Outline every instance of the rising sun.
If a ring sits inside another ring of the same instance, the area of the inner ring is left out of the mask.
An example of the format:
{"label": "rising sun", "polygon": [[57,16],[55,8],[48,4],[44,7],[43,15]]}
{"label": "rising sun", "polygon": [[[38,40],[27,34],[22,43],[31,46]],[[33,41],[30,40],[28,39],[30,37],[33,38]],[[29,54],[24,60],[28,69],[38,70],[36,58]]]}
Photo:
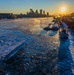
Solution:
{"label": "rising sun", "polygon": [[62,7],[61,10],[61,12],[66,12],[66,7]]}

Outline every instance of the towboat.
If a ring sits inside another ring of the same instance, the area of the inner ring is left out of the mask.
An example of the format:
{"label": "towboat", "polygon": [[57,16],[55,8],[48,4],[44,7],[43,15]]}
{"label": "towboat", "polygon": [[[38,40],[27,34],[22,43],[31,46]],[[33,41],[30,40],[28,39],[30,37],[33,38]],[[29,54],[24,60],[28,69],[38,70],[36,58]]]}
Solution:
{"label": "towboat", "polygon": [[56,31],[60,29],[59,28],[58,24],[52,25],[53,24],[49,25],[43,29],[45,30],[49,31],[47,30],[52,30]]}
{"label": "towboat", "polygon": [[53,19],[52,22],[57,22],[58,20],[57,19]]}
{"label": "towboat", "polygon": [[53,24],[55,25],[51,25],[49,26],[50,30],[59,30],[59,28],[58,24]]}
{"label": "towboat", "polygon": [[45,27],[44,30],[49,31],[50,30],[49,26],[47,27]]}

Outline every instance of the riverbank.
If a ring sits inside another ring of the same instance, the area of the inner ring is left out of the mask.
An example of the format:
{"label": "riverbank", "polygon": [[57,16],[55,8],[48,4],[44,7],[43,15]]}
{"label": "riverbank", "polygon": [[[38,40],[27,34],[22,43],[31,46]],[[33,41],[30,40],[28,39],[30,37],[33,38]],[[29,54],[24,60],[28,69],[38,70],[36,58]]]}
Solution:
{"label": "riverbank", "polygon": [[74,18],[70,17],[64,17],[63,16],[62,21],[66,23],[71,30],[74,31]]}

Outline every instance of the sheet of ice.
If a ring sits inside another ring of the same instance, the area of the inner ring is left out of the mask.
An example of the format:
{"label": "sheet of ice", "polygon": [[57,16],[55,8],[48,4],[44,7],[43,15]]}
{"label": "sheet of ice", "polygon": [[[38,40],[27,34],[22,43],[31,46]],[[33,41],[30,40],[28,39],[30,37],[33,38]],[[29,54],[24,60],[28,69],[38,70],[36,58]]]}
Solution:
{"label": "sheet of ice", "polygon": [[[52,18],[29,18],[31,19],[25,18],[26,19],[22,19],[8,20],[1,20],[0,23],[0,51],[3,52],[1,51],[6,50],[6,52],[9,52],[9,48],[11,49],[12,46],[16,47],[14,45],[21,42],[21,41],[25,41],[25,47],[24,47],[26,51],[25,54],[26,52],[26,57],[32,56],[35,55],[43,54],[45,56],[42,56],[43,60],[44,58],[46,59],[48,58],[45,58],[48,52],[48,56],[49,55],[51,51],[52,53],[52,56],[50,56],[50,57],[52,60],[53,61],[55,60],[54,64],[56,61],[57,63],[57,61],[56,57],[58,57],[59,59],[59,56],[56,55],[58,55],[57,53],[57,51],[60,55],[61,58],[62,56],[64,60],[61,60],[62,58],[60,60],[58,65],[60,65],[56,67],[59,68],[63,74],[63,75],[67,73],[68,74],[70,75],[71,71],[70,69],[74,70],[73,67],[74,69],[74,33],[72,33],[69,29],[69,38],[70,39],[66,40],[67,41],[63,43],[62,41],[59,46],[59,42],[60,41],[62,40],[59,40],[59,39],[58,30],[57,32],[53,31],[48,31],[48,32],[43,30],[43,28],[48,26],[49,22],[50,24],[52,20]],[[46,64],[43,66],[46,66],[42,68],[42,72],[43,70],[45,73],[47,68],[50,64]],[[67,25],[64,23],[63,23],[66,28],[68,29]],[[71,60],[71,54],[72,56],[73,63]],[[60,48],[61,49],[58,49],[58,45]],[[53,62],[52,63],[51,61],[51,65],[52,65]],[[22,31],[25,33],[20,32]],[[32,34],[29,35],[29,33],[30,33]],[[51,57],[54,56],[55,56],[55,58],[54,57]],[[25,34],[26,32],[27,34]],[[44,59],[43,61],[45,61]],[[54,59],[53,58],[55,59],[53,60]]]}
{"label": "sheet of ice", "polygon": [[[5,57],[5,56],[8,55],[9,53],[14,50],[17,46],[21,45],[24,42],[24,44],[29,44],[32,41],[32,38],[30,36],[23,34],[22,32],[19,31],[15,31],[15,30],[5,30],[5,29],[0,29],[0,59]],[[24,41],[25,41],[25,42]]]}
{"label": "sheet of ice", "polygon": [[[26,31],[27,29],[27,33],[29,31],[34,34],[39,34],[39,33],[42,29],[43,26],[48,25],[49,21],[51,22],[52,20],[52,18],[40,18],[36,19],[34,18],[30,19],[24,18],[26,19],[20,19],[10,20],[4,19],[6,20],[0,20],[0,56],[1,54],[0,58],[4,56],[10,52],[10,51],[14,49],[9,50],[11,49],[9,48],[15,45],[18,45],[18,43],[24,40],[27,40],[26,44],[27,43],[28,43],[33,40],[31,38],[30,39],[28,35],[25,35],[21,32],[13,30],[9,30],[12,29],[16,29],[14,28],[19,29]],[[4,54],[3,52],[4,50]]]}
{"label": "sheet of ice", "polygon": [[[59,42],[59,37],[58,32],[53,31],[49,31],[47,32],[42,29],[47,26],[48,26],[49,22],[50,24],[52,20],[52,18],[39,18],[35,19],[35,18],[30,19],[32,18],[28,19],[27,18],[25,19],[9,20],[8,20],[4,22],[2,22],[4,21],[0,22],[0,34],[1,44],[0,48],[4,50],[4,49],[8,50],[8,47],[12,47],[13,44],[13,47],[15,43],[16,45],[19,41],[20,42],[24,40],[25,41],[24,48],[25,50],[24,55],[28,58],[29,58],[36,55],[37,56],[39,56],[40,54],[41,59],[42,57],[41,62],[44,61],[42,62],[46,64],[41,64],[43,65],[41,69],[43,71],[44,71],[46,74],[48,69],[49,71],[49,67],[52,65],[54,66],[51,68],[55,69],[54,68],[57,64],[57,59],[58,55],[57,57]],[[51,64],[50,62],[49,64],[50,60],[47,59],[51,59]],[[24,33],[20,32],[23,30]],[[41,36],[38,35],[41,33]],[[47,55],[48,53],[48,57]],[[24,58],[23,60],[25,60]],[[32,34],[29,34],[30,33]],[[47,63],[48,62],[48,65]],[[54,64],[56,65],[53,65]]]}

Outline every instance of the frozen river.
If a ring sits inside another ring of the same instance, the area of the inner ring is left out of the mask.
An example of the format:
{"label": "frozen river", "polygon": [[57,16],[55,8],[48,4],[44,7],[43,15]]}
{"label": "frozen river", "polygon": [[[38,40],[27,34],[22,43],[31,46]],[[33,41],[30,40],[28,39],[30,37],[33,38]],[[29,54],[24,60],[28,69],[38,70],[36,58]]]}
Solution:
{"label": "frozen river", "polygon": [[[21,70],[22,70],[22,74],[20,75],[39,75],[37,74],[44,75],[59,75],[57,74],[66,75],[71,75],[72,72],[73,74],[74,64],[74,33],[70,32],[72,31],[68,29],[69,33],[69,38],[67,40],[63,40],[63,41],[59,39],[59,35],[58,31],[51,31],[53,30],[47,31],[43,30],[44,27],[48,26],[49,23],[52,23],[53,18],[52,17],[50,18],[27,18],[23,19],[7,20],[0,20],[0,51],[2,51],[0,55],[3,54],[2,57],[0,57],[0,59],[7,54],[4,54],[7,53],[11,50],[12,46],[16,46],[15,45],[20,43],[21,41],[25,41],[24,45],[23,49],[24,47],[24,51],[19,57],[19,58],[21,62],[18,61],[17,63],[11,65],[11,68],[9,65],[5,67],[9,69],[4,69],[4,70],[8,75],[18,75],[19,72],[19,75]],[[6,50],[5,53],[2,52],[4,51],[2,50]],[[20,71],[17,70],[19,69]],[[13,73],[14,71],[14,74]]]}

